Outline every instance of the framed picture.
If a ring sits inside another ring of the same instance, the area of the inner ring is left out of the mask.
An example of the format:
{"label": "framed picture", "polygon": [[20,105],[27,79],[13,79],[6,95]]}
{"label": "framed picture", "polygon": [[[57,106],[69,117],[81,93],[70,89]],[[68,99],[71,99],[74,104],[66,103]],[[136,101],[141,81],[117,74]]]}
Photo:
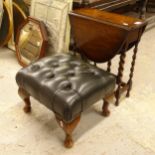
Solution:
{"label": "framed picture", "polygon": [[17,57],[19,62],[22,66],[26,66],[32,62],[44,56],[47,46],[48,41],[46,29],[44,23],[40,21],[30,17],[28,17],[22,24],[19,28],[17,34],[16,42],[15,44]]}

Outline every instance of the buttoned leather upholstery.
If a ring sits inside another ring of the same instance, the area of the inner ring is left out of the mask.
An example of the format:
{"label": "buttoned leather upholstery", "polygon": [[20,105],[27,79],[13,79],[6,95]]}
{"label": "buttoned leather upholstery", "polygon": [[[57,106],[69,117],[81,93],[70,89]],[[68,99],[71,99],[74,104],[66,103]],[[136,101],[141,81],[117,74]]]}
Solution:
{"label": "buttoned leather upholstery", "polygon": [[32,64],[27,67],[22,69],[18,72],[16,76],[16,80],[19,86],[19,87],[23,88],[32,96],[38,100],[44,105],[53,111],[66,122],[70,122],[84,110],[97,101],[110,94],[113,92],[115,85],[115,77],[114,75],[85,62],[70,54],[57,54],[52,56],[46,57]]}

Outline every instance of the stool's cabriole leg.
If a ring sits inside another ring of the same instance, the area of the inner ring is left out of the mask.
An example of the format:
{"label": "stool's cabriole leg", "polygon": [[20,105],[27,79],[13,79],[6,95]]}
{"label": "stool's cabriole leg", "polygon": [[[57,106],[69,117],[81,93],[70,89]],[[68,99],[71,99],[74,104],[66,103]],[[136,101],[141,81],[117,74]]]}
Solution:
{"label": "stool's cabriole leg", "polygon": [[108,117],[110,115],[109,106],[109,102],[105,99],[103,99],[104,103],[103,102],[102,112],[103,116]]}
{"label": "stool's cabriole leg", "polygon": [[115,105],[118,106],[119,104],[120,94],[121,96],[120,92],[121,94],[121,87],[123,75],[125,60],[126,54],[127,53],[123,52],[120,57],[120,61],[119,65],[118,74],[117,81],[118,87],[115,94],[116,100]]}
{"label": "stool's cabriole leg", "polygon": [[67,148],[71,148],[72,147],[74,143],[72,137],[72,133],[76,127],[80,120],[80,116],[79,116],[71,122],[69,123],[64,122],[63,120],[56,116],[56,119],[61,128],[63,128],[64,132],[65,130],[66,137],[64,142],[64,146]]}
{"label": "stool's cabriole leg", "polygon": [[24,89],[19,87],[18,92],[19,96],[22,98],[25,103],[25,105],[23,109],[25,113],[30,113],[31,111],[31,107],[30,96]]}

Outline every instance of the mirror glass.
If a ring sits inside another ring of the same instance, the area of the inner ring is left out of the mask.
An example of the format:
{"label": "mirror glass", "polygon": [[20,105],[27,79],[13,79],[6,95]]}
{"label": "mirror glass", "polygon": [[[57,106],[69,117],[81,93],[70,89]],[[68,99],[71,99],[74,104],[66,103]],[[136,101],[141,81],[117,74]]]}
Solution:
{"label": "mirror glass", "polygon": [[40,29],[38,25],[30,21],[21,29],[19,37],[18,48],[20,55],[22,63],[23,61],[25,64],[29,64],[29,63],[38,59],[40,55],[42,44],[43,43],[43,39],[41,34]]}

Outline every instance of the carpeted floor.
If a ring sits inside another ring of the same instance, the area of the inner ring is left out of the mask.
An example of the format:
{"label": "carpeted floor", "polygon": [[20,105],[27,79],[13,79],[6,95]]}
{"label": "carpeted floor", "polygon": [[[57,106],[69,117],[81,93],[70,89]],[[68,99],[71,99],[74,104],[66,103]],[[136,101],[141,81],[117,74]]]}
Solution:
{"label": "carpeted floor", "polygon": [[[14,53],[6,49],[0,49],[0,155],[75,155],[155,155],[155,59],[155,28],[145,33],[139,47],[139,51],[136,64],[132,94],[130,98],[122,99],[120,106],[116,108],[112,103],[110,107],[111,111],[110,117],[105,118],[100,115],[102,101],[100,101],[83,113],[82,119],[74,133],[75,144],[72,149],[65,149],[63,146],[64,133],[59,127],[54,117],[53,113],[49,111],[35,100],[32,97],[32,105],[33,109],[32,114],[26,115],[22,110],[23,104],[22,100],[18,97],[17,90],[18,89],[15,80],[15,73],[21,68],[18,64]],[[131,57],[132,52],[128,52],[127,59],[126,70],[124,76],[127,80]],[[117,56],[113,62],[113,71],[116,72],[118,61]]]}

